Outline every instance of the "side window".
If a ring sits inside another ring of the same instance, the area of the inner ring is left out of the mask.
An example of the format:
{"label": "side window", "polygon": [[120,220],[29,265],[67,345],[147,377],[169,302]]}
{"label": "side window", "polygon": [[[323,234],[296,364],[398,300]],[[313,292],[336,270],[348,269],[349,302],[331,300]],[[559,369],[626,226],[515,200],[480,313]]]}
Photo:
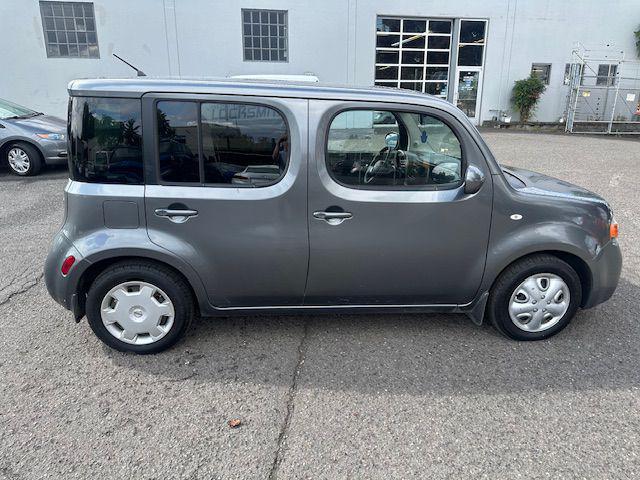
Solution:
{"label": "side window", "polygon": [[347,186],[356,188],[399,189],[414,190],[418,188],[442,186],[451,188],[461,184],[462,152],[459,140],[447,124],[431,115],[394,111],[351,110],[338,114],[333,120],[329,129],[326,156],[327,168],[334,179]]}
{"label": "side window", "polygon": [[108,98],[73,97],[70,103],[68,134],[70,154],[69,159],[69,173],[72,180],[94,183],[129,184],[143,184],[142,130],[141,121],[141,102],[136,99]]}
{"label": "side window", "polygon": [[208,184],[230,184],[254,187],[266,186],[277,182],[285,172],[289,154],[289,146],[287,126],[281,114],[274,109],[264,106],[223,103],[203,103],[201,107],[203,160],[204,160],[204,181]]}
{"label": "side window", "polygon": [[159,162],[160,178],[166,182],[176,183],[181,182],[200,183],[200,171],[198,150],[198,121],[197,114],[198,104],[194,102],[170,101],[162,101],[157,103],[157,119]]}
{"label": "side window", "polygon": [[160,179],[169,183],[196,183],[214,185],[228,184],[243,187],[262,187],[275,183],[284,175],[289,157],[289,146],[287,126],[282,115],[272,108],[264,106],[227,103],[203,103],[192,101],[159,101],[157,105],[157,125]]}

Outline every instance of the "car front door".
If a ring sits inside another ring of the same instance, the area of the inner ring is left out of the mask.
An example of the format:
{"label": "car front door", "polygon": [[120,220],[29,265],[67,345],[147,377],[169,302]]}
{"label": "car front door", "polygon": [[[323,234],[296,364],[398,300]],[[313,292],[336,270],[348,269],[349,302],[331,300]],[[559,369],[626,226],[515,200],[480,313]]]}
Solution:
{"label": "car front door", "polygon": [[[203,281],[211,304],[217,307],[246,307],[293,306],[302,304],[308,261],[308,229],[306,216],[307,148],[307,100],[285,100],[258,98],[205,95],[201,96],[155,94],[144,96],[145,129],[153,131],[145,133],[145,152],[153,152],[145,192],[147,227],[151,241],[181,257],[197,271]],[[272,172],[271,178],[263,178],[258,182],[246,180],[244,172],[253,168]]]}
{"label": "car front door", "polygon": [[[483,273],[489,234],[492,199],[492,183],[484,157],[464,126],[450,114],[433,108],[400,107],[396,104],[349,103],[317,100],[310,102],[310,132],[315,132],[315,154],[310,158],[308,211],[310,243],[309,269],[305,299],[306,305],[437,305],[464,304],[472,301],[479,287]],[[474,165],[485,174],[485,182],[475,194],[465,193],[463,178],[467,165]]]}

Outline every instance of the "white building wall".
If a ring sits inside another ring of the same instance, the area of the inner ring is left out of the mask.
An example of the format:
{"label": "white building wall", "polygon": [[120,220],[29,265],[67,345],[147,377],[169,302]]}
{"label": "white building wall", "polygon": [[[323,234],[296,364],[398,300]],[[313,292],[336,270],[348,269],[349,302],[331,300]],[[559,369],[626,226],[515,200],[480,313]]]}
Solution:
{"label": "white building wall", "polygon": [[[564,109],[566,89],[563,85],[564,65],[570,61],[572,48],[576,42],[595,47],[610,45],[626,52],[628,57],[635,57],[633,34],[640,22],[640,0],[582,0],[578,2],[551,0],[437,0],[418,2],[411,0],[248,0],[232,1],[210,0],[94,0],[100,54],[100,59],[47,58],[38,0],[0,0],[0,30],[15,32],[4,36],[0,50],[0,97],[46,112],[65,116],[67,98],[66,85],[73,78],[131,76],[134,72],[111,56],[117,52],[151,76],[221,76],[257,73],[313,73],[326,82],[372,85],[374,77],[376,15],[489,19],[481,110],[481,120],[490,119],[497,109],[510,109],[510,95],[514,81],[528,76],[532,63],[552,63],[551,82],[541,101],[536,117],[540,121],[558,121]],[[241,22],[241,8],[287,9],[289,29],[289,62],[243,62]],[[15,25],[25,26],[17,35]]]}

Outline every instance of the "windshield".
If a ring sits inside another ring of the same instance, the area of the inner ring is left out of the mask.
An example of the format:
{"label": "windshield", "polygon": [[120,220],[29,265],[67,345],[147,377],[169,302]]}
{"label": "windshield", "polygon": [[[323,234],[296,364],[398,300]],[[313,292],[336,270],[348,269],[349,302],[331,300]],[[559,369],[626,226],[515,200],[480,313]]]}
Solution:
{"label": "windshield", "polygon": [[0,99],[0,119],[5,119],[27,117],[38,115],[38,112],[32,110],[7,101]]}

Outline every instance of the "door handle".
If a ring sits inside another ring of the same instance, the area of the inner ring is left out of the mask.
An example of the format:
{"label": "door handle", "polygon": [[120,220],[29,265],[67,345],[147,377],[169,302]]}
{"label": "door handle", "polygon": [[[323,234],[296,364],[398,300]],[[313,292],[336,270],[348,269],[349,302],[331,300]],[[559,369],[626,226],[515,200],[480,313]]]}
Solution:
{"label": "door handle", "polygon": [[198,213],[197,210],[185,209],[173,209],[159,208],[154,211],[155,215],[159,217],[164,217],[170,220],[175,223],[184,223],[191,217],[197,216]]}
{"label": "door handle", "polygon": [[328,223],[332,225],[337,225],[341,224],[344,220],[349,219],[353,217],[352,213],[348,212],[343,212],[321,211],[317,211],[313,213],[314,218],[321,220],[324,220]]}

